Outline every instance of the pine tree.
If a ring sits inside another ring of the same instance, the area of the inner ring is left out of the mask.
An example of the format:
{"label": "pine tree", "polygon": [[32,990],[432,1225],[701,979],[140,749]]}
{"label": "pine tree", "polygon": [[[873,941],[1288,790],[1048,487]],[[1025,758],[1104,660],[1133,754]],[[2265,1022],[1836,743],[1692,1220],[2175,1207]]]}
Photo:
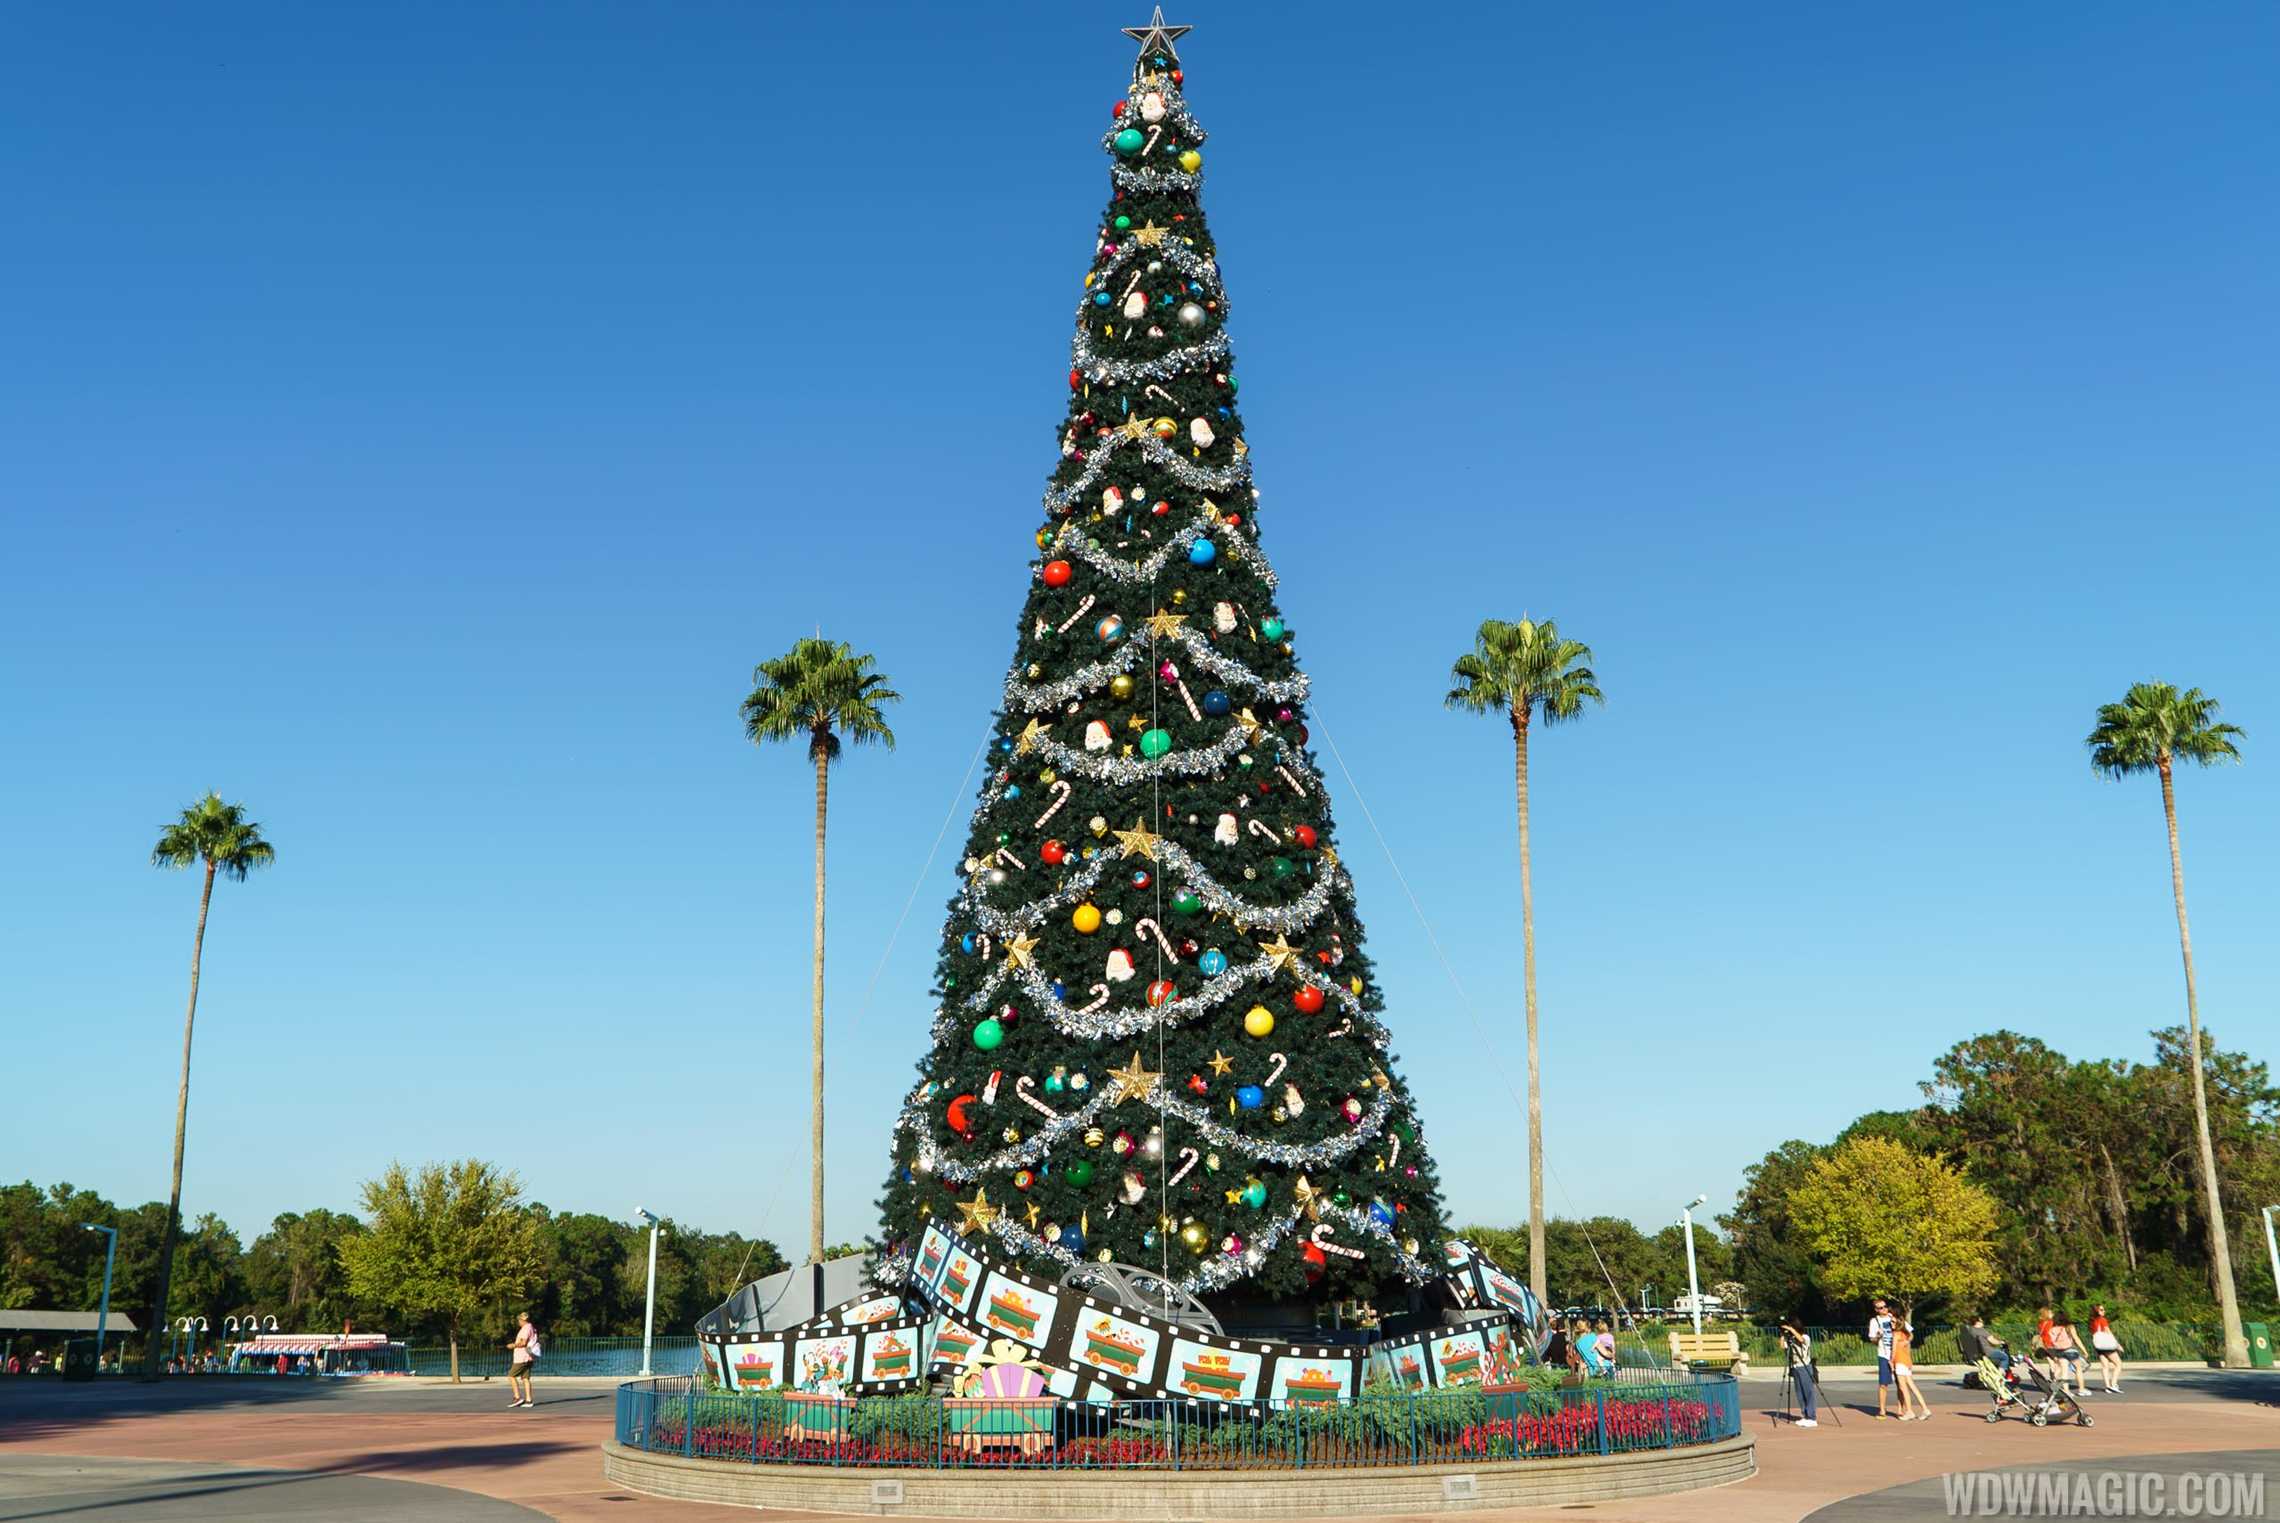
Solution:
{"label": "pine tree", "polygon": [[1240,1300],[1325,1302],[1385,1294],[1433,1275],[1443,1226],[1436,1178],[1409,1092],[1396,1071],[1322,780],[1307,749],[1306,686],[1262,550],[1216,250],[1199,202],[1204,134],[1184,102],[1176,39],[1159,12],[1140,40],[1133,81],[1102,140],[1114,180],[1079,303],[1067,409],[986,780],[943,935],[931,1045],[898,1123],[879,1246],[892,1266],[936,1217],[1033,1272],[1055,1274],[1094,1260],[1140,1265],[1222,1305]]}

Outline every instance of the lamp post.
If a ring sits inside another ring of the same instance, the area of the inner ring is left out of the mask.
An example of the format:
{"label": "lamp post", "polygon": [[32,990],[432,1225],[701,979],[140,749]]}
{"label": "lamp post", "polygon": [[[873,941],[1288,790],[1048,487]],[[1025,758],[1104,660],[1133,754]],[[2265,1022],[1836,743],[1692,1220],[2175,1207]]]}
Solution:
{"label": "lamp post", "polygon": [[650,1227],[649,1241],[647,1283],[642,1363],[639,1373],[641,1377],[653,1376],[652,1363],[658,1236],[662,1224],[660,1218],[637,1206],[635,1216]]}
{"label": "lamp post", "polygon": [[1682,1224],[1685,1236],[1691,1314],[1694,1330],[1699,1335],[1702,1331],[1702,1306],[1697,1271],[1693,1224],[1691,1211],[1705,1202],[1706,1195],[1698,1194],[1682,1211]]}
{"label": "lamp post", "polygon": [[[90,1223],[82,1223],[83,1229],[104,1233],[107,1237],[105,1270],[98,1316],[98,1344],[97,1367],[100,1372],[107,1327],[108,1305],[113,1276],[118,1235],[117,1229]],[[2269,1213],[2266,1224],[2269,1236]]]}

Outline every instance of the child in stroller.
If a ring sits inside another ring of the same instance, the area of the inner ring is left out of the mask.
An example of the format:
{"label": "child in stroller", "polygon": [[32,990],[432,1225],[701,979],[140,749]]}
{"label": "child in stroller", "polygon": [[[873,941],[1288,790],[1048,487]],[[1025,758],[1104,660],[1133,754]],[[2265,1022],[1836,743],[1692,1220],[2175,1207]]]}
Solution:
{"label": "child in stroller", "polygon": [[1988,1423],[1999,1422],[2007,1409],[2013,1408],[2034,1427],[2047,1426],[2053,1417],[2071,1416],[2083,1427],[2095,1426],[2092,1417],[2064,1387],[2053,1383],[2032,1359],[2013,1359],[2006,1370],[1984,1352],[1973,1367],[1982,1387],[1990,1393],[1991,1404],[1984,1417]]}

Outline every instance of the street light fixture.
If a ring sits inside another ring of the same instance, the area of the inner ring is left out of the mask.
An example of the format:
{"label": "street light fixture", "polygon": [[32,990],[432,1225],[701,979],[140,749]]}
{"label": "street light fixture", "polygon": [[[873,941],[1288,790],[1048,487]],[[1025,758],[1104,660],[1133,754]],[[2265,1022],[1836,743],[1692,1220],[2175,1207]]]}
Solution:
{"label": "street light fixture", "polygon": [[662,1225],[661,1219],[637,1205],[635,1216],[650,1228],[648,1258],[647,1285],[642,1362],[639,1375],[644,1378],[653,1376],[652,1362],[658,1235]]}
{"label": "street light fixture", "polygon": [[2280,1212],[2280,1204],[2262,1206],[2261,1213],[2274,1280],[2276,1295],[2280,1295],[2280,1237],[2276,1237],[2274,1224],[2275,1214]]}
{"label": "street light fixture", "polygon": [[1706,1202],[1706,1194],[1698,1194],[1682,1211],[1682,1221],[1685,1237],[1691,1313],[1694,1330],[1698,1336],[1702,1331],[1702,1303],[1697,1271],[1692,1211]]}
{"label": "street light fixture", "polygon": [[104,1233],[107,1237],[105,1270],[98,1316],[98,1338],[97,1367],[100,1372],[107,1327],[108,1308],[118,1237],[117,1229],[90,1223],[82,1223],[82,1229]]}

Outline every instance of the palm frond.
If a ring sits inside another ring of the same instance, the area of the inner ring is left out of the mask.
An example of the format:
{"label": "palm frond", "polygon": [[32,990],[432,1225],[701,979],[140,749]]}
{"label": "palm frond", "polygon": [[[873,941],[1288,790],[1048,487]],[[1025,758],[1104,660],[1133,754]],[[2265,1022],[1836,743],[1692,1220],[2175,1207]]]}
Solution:
{"label": "palm frond", "polygon": [[1606,701],[1589,663],[1593,654],[1586,644],[1561,638],[1554,620],[1505,622],[1491,619],[1479,625],[1474,649],[1457,658],[1450,671],[1454,685],[1444,699],[1445,707],[1479,713],[1510,713],[1522,710],[1549,723],[1580,719],[1586,705]]}
{"label": "palm frond", "polygon": [[885,705],[901,701],[901,695],[888,686],[883,675],[871,670],[874,658],[820,637],[801,638],[786,654],[758,664],[754,673],[754,688],[741,705],[747,736],[756,744],[804,738],[810,757],[833,761],[841,754],[841,736],[854,743],[894,745],[894,736],[882,713]]}
{"label": "palm frond", "polygon": [[2221,705],[2196,687],[2181,692],[2172,684],[2157,682],[2134,683],[2121,701],[2100,706],[2093,730],[2084,738],[2093,768],[2117,779],[2159,769],[2165,762],[2181,759],[2204,765],[2241,758],[2238,743],[2246,734],[2239,726],[2216,721]]}
{"label": "palm frond", "polygon": [[152,865],[172,869],[186,868],[203,861],[211,863],[219,874],[243,881],[252,870],[274,864],[275,848],[262,836],[260,825],[246,817],[244,805],[224,802],[217,793],[210,793],[182,811],[179,818],[165,827],[151,854]]}

